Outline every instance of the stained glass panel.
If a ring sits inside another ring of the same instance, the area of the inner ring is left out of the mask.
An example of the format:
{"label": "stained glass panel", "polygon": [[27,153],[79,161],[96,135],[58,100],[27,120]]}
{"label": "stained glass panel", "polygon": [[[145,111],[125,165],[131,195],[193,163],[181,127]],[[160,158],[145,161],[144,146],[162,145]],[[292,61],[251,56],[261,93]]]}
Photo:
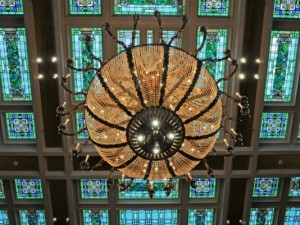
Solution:
{"label": "stained glass panel", "polygon": [[9,225],[9,223],[8,214],[6,210],[4,210],[0,209],[0,224],[3,225]]}
{"label": "stained glass panel", "polygon": [[100,15],[101,13],[101,0],[69,0],[69,13],[72,15]]}
{"label": "stained glass panel", "polygon": [[15,179],[15,187],[16,195],[17,199],[43,199],[42,185],[40,179]]}
{"label": "stained glass panel", "polygon": [[5,199],[5,195],[4,190],[3,181],[4,180],[0,179],[0,199]]}
{"label": "stained glass panel", "polygon": [[147,30],[147,44],[153,44],[154,40],[154,34],[153,30]]}
{"label": "stained glass panel", "polygon": [[20,225],[46,225],[45,213],[44,210],[19,210]]}
{"label": "stained glass panel", "polygon": [[108,198],[108,194],[107,181],[104,179],[82,179],[80,180],[81,192],[81,198],[84,199],[104,199]]}
{"label": "stained glass panel", "polygon": [[253,197],[277,197],[279,184],[279,178],[275,178],[255,178],[254,180]]}
{"label": "stained glass panel", "polygon": [[163,210],[119,210],[120,225],[135,225],[139,224],[166,225],[177,225],[178,223],[178,211],[176,210],[172,210],[167,209]]}
{"label": "stained glass panel", "polygon": [[8,139],[35,139],[36,137],[35,123],[34,118],[34,114],[32,113],[23,113],[13,112],[11,113],[5,113],[6,117],[6,121],[7,129]]}
{"label": "stained glass panel", "polygon": [[177,16],[184,15],[185,13],[185,0],[179,0],[181,1],[173,0],[146,0],[140,1],[142,0],[114,0],[114,14],[117,15],[133,15],[136,13],[140,15],[153,15],[155,10],[158,10],[161,14],[162,15]]}
{"label": "stained glass panel", "polygon": [[299,140],[300,138],[300,124],[299,124],[298,137]]}
{"label": "stained glass panel", "polygon": [[[125,43],[126,46],[129,46],[131,44],[132,40],[132,30],[118,30],[117,32],[117,36],[118,40],[119,40]],[[141,31],[137,30],[136,31],[135,46],[140,45],[140,32]],[[124,48],[118,44],[117,49],[118,53],[124,50]]]}
{"label": "stained glass panel", "polygon": [[3,101],[31,101],[32,99],[29,70],[26,39],[25,28],[0,28],[0,72],[1,76],[2,96]]}
{"label": "stained glass panel", "polygon": [[[91,65],[97,68],[99,67],[99,62],[93,60],[86,47],[85,38],[88,35],[94,39],[90,43],[90,47],[94,55],[102,59],[103,50],[102,41],[102,28],[71,28],[72,44],[72,53],[75,67],[80,68],[85,68]],[[81,72],[77,71],[73,71],[74,73],[74,88],[76,92],[87,91],[89,87],[91,82],[95,75],[95,71]],[[76,95],[75,98],[76,101],[80,101],[84,100],[84,95]]]}
{"label": "stained glass panel", "polygon": [[[163,30],[163,36],[166,43],[170,43],[168,42],[170,41],[172,37],[176,35],[177,31],[167,30]],[[182,36],[178,37],[180,38],[173,39],[175,40],[173,41],[171,46],[177,47],[181,48],[182,46]]]}
{"label": "stained glass panel", "polygon": [[300,197],[300,177],[292,177],[290,183],[289,192],[289,196],[292,197]]}
{"label": "stained glass panel", "polygon": [[300,223],[300,208],[296,208],[292,207],[294,208],[287,208],[286,211],[284,223],[284,225],[299,225]]}
{"label": "stained glass panel", "polygon": [[[119,198],[122,199],[150,199],[147,189],[147,184],[145,180],[141,179],[134,179],[131,185],[127,190],[123,192],[119,191]],[[154,198],[155,199],[176,199],[179,197],[179,193],[178,186],[179,180],[177,179],[173,179],[173,189],[169,196],[167,196],[163,186],[167,185],[167,181],[163,180],[160,180],[150,181],[151,185],[153,185],[155,191]],[[125,183],[129,182],[130,179],[125,179]],[[120,179],[119,182],[121,181]]]}
{"label": "stained glass panel", "polygon": [[212,209],[197,209],[193,210],[188,210],[188,225],[208,225],[213,225],[214,223],[214,210]]}
{"label": "stained glass panel", "polygon": [[251,208],[249,223],[249,225],[273,225],[274,217],[274,208]]}
{"label": "stained glass panel", "polygon": [[[76,130],[79,131],[84,128],[85,128],[85,118],[84,113],[76,113]],[[87,130],[84,130],[83,132],[77,135],[77,138],[80,139],[85,139],[89,137]]]}
{"label": "stained glass panel", "polygon": [[[207,32],[207,37],[203,48],[201,52],[200,51],[197,57],[200,59],[209,58],[223,58],[224,56],[224,50],[226,50],[227,46],[227,30],[225,29],[208,29]],[[216,80],[224,77],[225,73],[225,61],[221,61],[219,62],[204,62],[204,65],[206,68],[213,76]],[[197,31],[197,48],[199,47],[201,43],[203,38],[203,34],[200,32],[200,28],[198,28]],[[224,88],[224,83],[220,82],[218,85],[221,90],[225,89]]]}
{"label": "stained glass panel", "polygon": [[262,116],[261,128],[260,133],[260,138],[265,139],[277,139],[286,138],[287,133],[288,121],[289,114],[287,113],[263,113]]}
{"label": "stained glass panel", "polygon": [[0,15],[22,15],[24,13],[23,10],[23,4],[22,0],[1,0],[0,3]]}
{"label": "stained glass panel", "polygon": [[216,179],[214,178],[198,178],[196,179],[195,179],[197,187],[195,189],[190,187],[189,197],[192,198],[215,198],[216,188]]}
{"label": "stained glass panel", "polygon": [[83,225],[109,225],[109,217],[108,210],[82,210],[83,221]]}
{"label": "stained glass panel", "polygon": [[300,1],[298,0],[275,0],[274,5],[273,17],[276,18],[293,18],[295,19],[300,18]]}
{"label": "stained glass panel", "polygon": [[229,14],[229,6],[230,0],[198,0],[198,15],[201,16],[210,16],[217,17],[222,16],[220,17],[228,16]]}
{"label": "stained glass panel", "polygon": [[298,48],[299,36],[299,31],[272,31],[271,36],[268,64],[266,84],[264,99],[265,102],[290,102],[292,96],[294,79]]}

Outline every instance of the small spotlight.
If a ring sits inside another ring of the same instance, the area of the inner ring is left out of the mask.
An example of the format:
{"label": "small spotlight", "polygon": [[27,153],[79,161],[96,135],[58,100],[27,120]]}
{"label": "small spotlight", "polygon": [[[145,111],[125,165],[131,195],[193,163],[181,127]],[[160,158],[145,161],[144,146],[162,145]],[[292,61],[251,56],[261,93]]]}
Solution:
{"label": "small spotlight", "polygon": [[240,59],[240,62],[244,64],[245,62],[246,64],[246,60],[247,61],[245,57],[244,57]]}
{"label": "small spotlight", "polygon": [[140,142],[144,141],[144,138],[146,138],[142,135],[138,135],[137,138],[138,141]]}
{"label": "small spotlight", "polygon": [[41,63],[43,61],[42,58],[38,57],[36,60],[37,63]]}
{"label": "small spotlight", "polygon": [[56,72],[54,75],[53,73],[53,78],[56,79],[58,78],[58,74]]}
{"label": "small spotlight", "polygon": [[70,220],[68,217],[64,220],[67,222],[71,221]]}
{"label": "small spotlight", "polygon": [[255,74],[254,77],[255,79],[259,79],[259,75],[257,74]]}
{"label": "small spotlight", "polygon": [[57,62],[57,57],[53,56],[51,59],[52,62]]}
{"label": "small spotlight", "polygon": [[38,74],[37,78],[39,79],[43,79],[44,77],[44,75],[42,74]]}
{"label": "small spotlight", "polygon": [[259,64],[261,63],[261,60],[258,58],[254,61]]}
{"label": "small spotlight", "polygon": [[170,133],[167,135],[169,139],[174,139],[175,135],[172,133]]}
{"label": "small spotlight", "polygon": [[53,222],[56,222],[57,220],[57,218],[55,217],[53,217]]}
{"label": "small spotlight", "polygon": [[240,75],[239,73],[239,79],[243,80],[245,78],[245,74],[241,73]]}
{"label": "small spotlight", "polygon": [[152,123],[153,126],[157,127],[159,125],[159,121],[157,120],[153,120]]}

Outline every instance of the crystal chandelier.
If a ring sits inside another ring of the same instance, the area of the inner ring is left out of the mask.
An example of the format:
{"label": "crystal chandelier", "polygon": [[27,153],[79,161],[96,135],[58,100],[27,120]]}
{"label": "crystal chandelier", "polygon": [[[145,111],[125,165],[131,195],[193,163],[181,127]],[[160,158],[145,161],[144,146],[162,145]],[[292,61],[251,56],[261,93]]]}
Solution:
{"label": "crystal chandelier", "polygon": [[[212,150],[218,155],[220,155],[214,148],[218,133],[221,128],[228,138],[224,140],[228,154],[221,156],[232,156],[235,142],[242,143],[242,136],[232,129],[228,131],[222,125],[222,120],[236,120],[241,118],[233,118],[222,114],[222,96],[237,103],[240,109],[241,116],[249,115],[249,106],[247,98],[237,93],[237,97],[233,97],[218,89],[218,83],[229,80],[238,69],[237,61],[232,58],[231,50],[225,50],[223,58],[217,59],[208,58],[204,59],[197,59],[198,53],[203,49],[207,35],[206,27],[201,27],[203,38],[201,45],[193,54],[172,46],[173,41],[179,38],[189,19],[186,15],[182,17],[182,26],[167,44],[164,40],[160,14],[157,10],[155,16],[158,22],[160,35],[160,43],[137,46],[134,46],[139,15],[133,15],[134,22],[131,45],[127,46],[112,34],[109,23],[105,23],[103,27],[114,41],[122,46],[125,50],[106,62],[92,54],[90,43],[94,37],[85,35],[86,46],[93,59],[101,64],[101,68],[93,68],[91,64],[84,68],[75,68],[73,59],[67,59],[66,64],[69,69],[83,72],[94,71],[95,75],[88,90],[77,92],[69,89],[68,82],[71,74],[61,77],[61,86],[71,95],[85,95],[85,100],[74,108],[68,111],[65,103],[57,107],[57,114],[67,119],[59,125],[59,132],[65,135],[73,136],[87,130],[89,137],[84,144],[76,146],[72,152],[72,158],[78,157],[88,143],[93,143],[101,158],[100,162],[91,168],[102,165],[103,160],[112,166],[109,183],[112,183],[112,177],[114,169],[121,171],[123,179],[119,185],[121,190],[127,190],[135,177],[147,180],[170,179],[166,189],[166,193],[171,191],[173,177],[183,176],[194,188],[195,183],[189,172],[202,161],[205,165],[208,175],[214,175],[205,158]],[[231,72],[223,78],[216,80],[208,71],[203,64],[207,62],[217,62],[226,60],[230,63]],[[67,116],[72,114],[80,108],[84,108],[86,127],[77,132],[69,133],[67,129],[69,120]],[[87,155],[81,163],[82,170],[90,169]],[[150,197],[154,190],[148,184],[148,190]],[[125,185],[124,176],[132,179]]]}

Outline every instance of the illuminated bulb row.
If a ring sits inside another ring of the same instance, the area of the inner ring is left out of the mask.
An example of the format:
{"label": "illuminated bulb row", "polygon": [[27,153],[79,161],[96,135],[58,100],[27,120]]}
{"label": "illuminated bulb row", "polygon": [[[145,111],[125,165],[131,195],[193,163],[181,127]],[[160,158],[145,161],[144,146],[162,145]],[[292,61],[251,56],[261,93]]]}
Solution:
{"label": "illuminated bulb row", "polygon": [[[244,64],[248,61],[247,60],[245,57],[242,57],[240,60],[241,63]],[[258,57],[256,60],[255,58],[255,63],[260,64],[261,62],[261,61]]]}
{"label": "illuminated bulb row", "polygon": [[[44,60],[40,57],[37,57],[36,62],[38,63],[42,63],[43,61]],[[57,57],[53,56],[51,59],[52,62],[57,62]]]}

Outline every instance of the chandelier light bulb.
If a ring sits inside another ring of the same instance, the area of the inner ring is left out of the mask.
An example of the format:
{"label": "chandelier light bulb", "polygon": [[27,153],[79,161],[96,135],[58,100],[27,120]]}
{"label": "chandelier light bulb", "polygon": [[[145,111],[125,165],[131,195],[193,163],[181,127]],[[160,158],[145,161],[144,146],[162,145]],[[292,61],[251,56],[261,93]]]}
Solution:
{"label": "chandelier light bulb", "polygon": [[174,139],[175,137],[174,133],[169,133],[168,136],[169,139]]}
{"label": "chandelier light bulb", "polygon": [[154,127],[158,127],[159,125],[159,121],[158,120],[154,120],[153,119],[152,124]]}
{"label": "chandelier light bulb", "polygon": [[140,142],[144,141],[145,137],[142,135],[138,135],[137,138],[138,141]]}
{"label": "chandelier light bulb", "polygon": [[245,57],[242,57],[240,60],[241,63],[245,64],[247,61]]}
{"label": "chandelier light bulb", "polygon": [[57,57],[53,56],[51,59],[52,62],[57,62]]}

